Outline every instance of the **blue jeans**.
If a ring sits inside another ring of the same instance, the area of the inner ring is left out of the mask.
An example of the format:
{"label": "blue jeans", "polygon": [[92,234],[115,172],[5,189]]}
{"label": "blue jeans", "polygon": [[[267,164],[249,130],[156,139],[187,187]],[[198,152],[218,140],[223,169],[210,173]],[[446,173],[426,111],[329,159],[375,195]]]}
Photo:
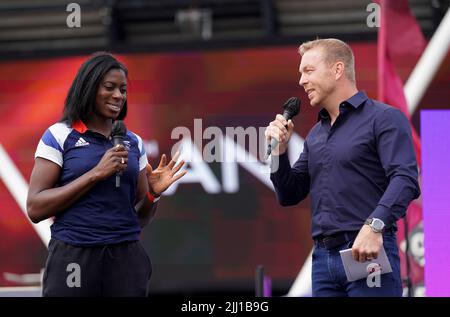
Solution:
{"label": "blue jeans", "polygon": [[348,283],[339,251],[352,247],[353,241],[340,245],[333,249],[329,250],[323,247],[315,245],[312,256],[312,295],[315,297],[370,297],[374,296],[389,297],[402,297],[402,284],[400,272],[400,261],[398,253],[396,234],[393,232],[383,233],[383,245],[391,265],[393,272],[389,273],[381,274],[379,286],[369,287],[366,278]]}

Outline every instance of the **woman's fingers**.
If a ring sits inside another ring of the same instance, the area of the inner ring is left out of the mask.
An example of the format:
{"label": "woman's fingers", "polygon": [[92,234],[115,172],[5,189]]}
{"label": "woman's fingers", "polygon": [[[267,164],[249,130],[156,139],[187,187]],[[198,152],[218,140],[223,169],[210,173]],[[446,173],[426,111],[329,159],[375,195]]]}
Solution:
{"label": "woman's fingers", "polygon": [[177,151],[171,160],[168,165],[169,169],[171,169],[172,170],[178,159],[180,155],[180,153],[181,152]]}
{"label": "woman's fingers", "polygon": [[185,170],[181,172],[173,177],[171,183],[174,183],[175,182],[182,177],[187,173],[187,170]]}
{"label": "woman's fingers", "polygon": [[166,156],[164,153],[161,157],[160,162],[158,166],[158,169],[164,167],[166,164]]}
{"label": "woman's fingers", "polygon": [[172,171],[172,175],[176,174],[184,165],[185,164],[184,160],[181,160],[179,164],[174,167]]}

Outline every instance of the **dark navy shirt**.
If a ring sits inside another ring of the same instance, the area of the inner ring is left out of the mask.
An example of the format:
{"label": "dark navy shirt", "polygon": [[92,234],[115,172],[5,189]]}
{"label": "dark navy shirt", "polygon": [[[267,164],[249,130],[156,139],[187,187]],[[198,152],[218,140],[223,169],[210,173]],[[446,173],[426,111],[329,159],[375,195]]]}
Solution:
{"label": "dark navy shirt", "polygon": [[329,113],[324,109],[320,110],[318,123],[311,129],[305,140],[303,152],[292,168],[286,153],[279,156],[278,170],[273,157],[271,179],[275,187],[278,200],[281,205],[286,206],[297,204],[311,193],[312,224],[312,236],[330,235],[345,231],[359,231],[367,218],[378,218],[383,220],[387,227],[396,228],[395,222],[405,215],[409,203],[420,195],[417,165],[412,142],[411,129],[408,120],[400,110],[368,98],[364,92],[359,92],[339,105],[340,114],[331,127]]}
{"label": "dark navy shirt", "polygon": [[[137,185],[140,171],[146,167],[147,159],[141,137],[129,131],[124,139],[124,144],[128,151],[128,159],[127,168],[121,176],[121,183],[119,188],[115,188],[115,174],[102,181],[97,182],[91,189],[68,208],[60,212],[55,218],[51,230],[52,237],[70,244],[88,246],[110,244],[138,240],[141,230],[137,213],[135,209]],[[51,161],[61,166],[61,174],[56,186],[63,186],[73,181],[93,168],[99,163],[105,152],[113,146],[112,140],[100,134],[87,129],[81,121],[71,126],[61,122],[53,125],[43,134],[36,151],[35,157],[40,157]]]}

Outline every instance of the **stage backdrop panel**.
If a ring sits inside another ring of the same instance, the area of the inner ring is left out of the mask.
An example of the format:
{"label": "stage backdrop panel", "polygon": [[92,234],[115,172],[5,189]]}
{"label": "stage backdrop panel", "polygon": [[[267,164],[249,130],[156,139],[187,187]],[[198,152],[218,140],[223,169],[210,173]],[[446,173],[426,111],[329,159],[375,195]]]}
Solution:
{"label": "stage backdrop panel", "polygon": [[[261,264],[272,279],[275,291],[286,292],[296,277],[311,249],[309,199],[294,207],[283,208],[278,205],[268,177],[242,163],[227,165],[219,162],[188,165],[189,172],[173,190],[161,199],[157,217],[143,232],[142,239],[153,263],[153,274],[150,285],[153,293],[194,292],[248,292],[253,289],[255,268]],[[284,102],[291,96],[299,96],[303,102],[300,115],[295,120],[295,136],[289,153],[293,161],[297,158],[302,147],[302,141],[317,120],[317,109],[311,107],[302,88],[298,86],[299,77],[297,45],[289,46],[195,52],[117,55],[129,67],[129,114],[125,121],[129,129],[140,135],[145,143],[149,160],[155,167],[162,153],[170,154],[171,149],[179,140],[170,139],[173,129],[184,126],[192,133],[191,141],[203,150],[210,140],[200,137],[206,128],[215,126],[225,133],[227,127],[263,128],[279,113]],[[28,182],[31,173],[35,149],[43,132],[60,118],[67,91],[78,69],[87,56],[63,58],[0,62],[0,142],[12,162]],[[25,216],[12,192],[0,180],[0,286],[23,285],[26,281],[21,274],[39,273],[45,264],[46,248]],[[350,43],[355,53],[359,89],[366,91],[370,97],[376,97],[376,43]],[[442,105],[442,101],[448,94],[448,66],[433,84],[427,106]],[[412,70],[410,61],[400,61],[399,71],[403,78]],[[6,273],[20,274],[23,278],[18,281]],[[201,119],[201,127],[194,125],[195,119]],[[246,152],[251,150],[248,145],[243,147]]]}
{"label": "stage backdrop panel", "polygon": [[450,177],[450,144],[449,131],[450,110],[428,110],[421,112],[422,148],[422,181],[423,213],[425,252],[425,287],[427,296],[431,296],[446,297],[450,296],[450,285],[448,275],[448,269],[450,265],[450,233],[449,229],[450,217],[450,187],[448,184]]}

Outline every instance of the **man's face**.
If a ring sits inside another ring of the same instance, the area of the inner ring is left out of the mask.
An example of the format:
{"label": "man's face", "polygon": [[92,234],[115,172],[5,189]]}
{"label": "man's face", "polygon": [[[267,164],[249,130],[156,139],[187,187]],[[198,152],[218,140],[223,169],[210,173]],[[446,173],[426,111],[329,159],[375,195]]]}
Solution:
{"label": "man's face", "polygon": [[325,62],[323,49],[319,47],[308,50],[304,53],[301,59],[299,70],[301,77],[299,83],[303,87],[309,98],[311,106],[321,105],[333,91],[335,86],[335,79],[332,72],[332,67]]}

